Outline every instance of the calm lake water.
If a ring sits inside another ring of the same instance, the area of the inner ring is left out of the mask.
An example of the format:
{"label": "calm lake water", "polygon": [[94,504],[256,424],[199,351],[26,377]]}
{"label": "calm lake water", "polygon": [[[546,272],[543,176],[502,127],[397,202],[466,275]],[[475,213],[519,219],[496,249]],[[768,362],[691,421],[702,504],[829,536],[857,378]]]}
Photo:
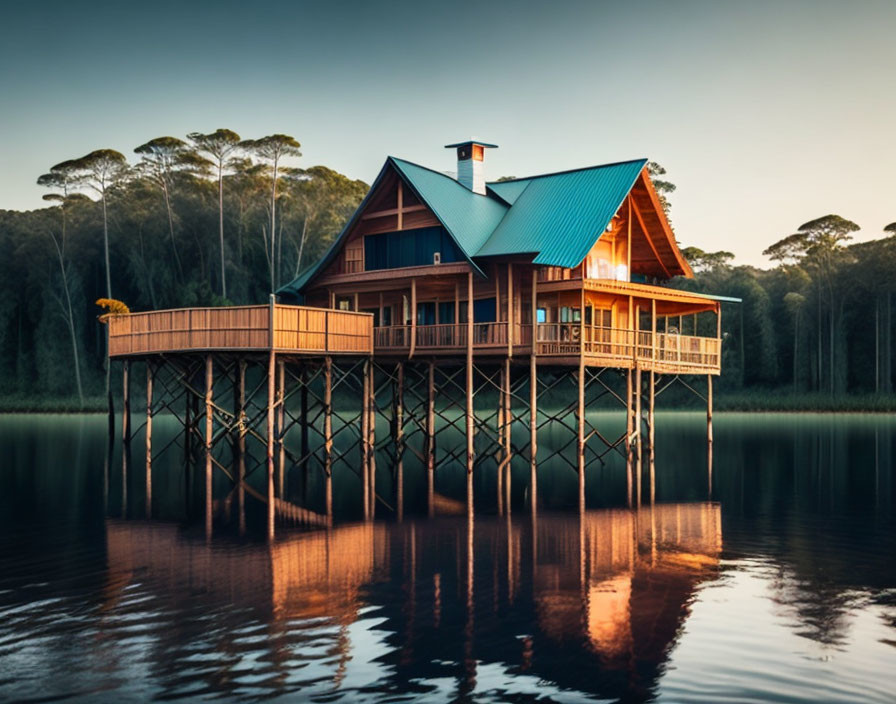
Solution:
{"label": "calm lake water", "polygon": [[[119,458],[104,492],[105,419],[100,416],[4,416],[0,426],[0,700],[125,700],[199,698],[341,701],[684,701],[891,702],[896,700],[896,528],[893,458],[896,420],[886,417],[716,414],[713,495],[708,498],[703,418],[696,413],[658,415],[657,505],[633,513],[623,507],[625,481],[618,461],[590,473],[587,513],[560,510],[575,500],[575,475],[562,465],[546,468],[540,483],[547,506],[534,522],[523,508],[525,463],[515,469],[515,504],[512,518],[489,515],[487,504],[471,524],[465,517],[424,518],[412,514],[422,484],[408,468],[409,513],[404,522],[355,523],[356,481],[337,477],[337,509],[344,518],[332,532],[281,531],[271,547],[260,538],[262,512],[251,503],[247,537],[221,521],[207,543],[200,516],[187,520],[191,501],[176,457],[156,465],[153,521],[143,519],[142,469],[136,461],[123,508]],[[313,502],[319,486],[301,487]]]}

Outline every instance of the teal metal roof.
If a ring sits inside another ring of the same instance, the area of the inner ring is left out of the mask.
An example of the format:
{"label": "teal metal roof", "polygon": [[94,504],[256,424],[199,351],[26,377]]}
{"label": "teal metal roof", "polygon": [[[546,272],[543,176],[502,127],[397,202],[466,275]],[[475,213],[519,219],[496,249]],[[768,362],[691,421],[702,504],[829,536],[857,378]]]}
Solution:
{"label": "teal metal roof", "polygon": [[516,200],[529,184],[532,179],[518,179],[514,180],[490,183],[487,184],[487,189],[505,201],[507,204],[512,206]]}
{"label": "teal metal roof", "polygon": [[615,215],[646,163],[645,159],[498,183],[491,183],[488,187],[505,200],[512,199],[512,204],[506,215],[477,252],[477,256],[487,256],[535,253],[534,263],[551,266],[574,267],[581,262]]}
{"label": "teal metal roof", "polygon": [[391,161],[420,198],[433,212],[468,258],[474,257],[507,212],[507,206],[499,200],[475,193],[445,174],[390,156]]}
{"label": "teal metal roof", "polygon": [[535,254],[534,263],[551,266],[574,267],[581,262],[615,215],[646,163],[644,159],[488,184],[487,195],[474,193],[450,176],[396,157],[389,157],[367,195],[351,219],[320,261],[277,292],[288,295],[299,295],[304,287],[336,256],[344,239],[357,221],[389,168],[394,168],[423,203],[428,206],[476,270],[482,274],[473,258],[500,255]]}

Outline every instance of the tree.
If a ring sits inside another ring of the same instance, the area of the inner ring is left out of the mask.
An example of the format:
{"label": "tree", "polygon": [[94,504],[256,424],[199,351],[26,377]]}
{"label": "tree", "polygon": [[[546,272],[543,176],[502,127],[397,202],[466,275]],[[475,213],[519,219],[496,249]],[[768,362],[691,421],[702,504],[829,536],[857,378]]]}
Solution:
{"label": "tree", "polygon": [[765,250],[765,255],[784,263],[797,263],[815,273],[817,296],[817,352],[818,356],[817,385],[821,388],[822,378],[822,313],[823,291],[828,294],[829,320],[829,381],[831,395],[836,390],[835,357],[836,303],[834,288],[835,275],[839,267],[846,263],[850,256],[845,249],[845,243],[852,239],[850,234],[860,229],[858,225],[840,216],[831,214],[807,222],[800,226],[797,232],[780,240]]}
{"label": "tree", "polygon": [[158,186],[163,194],[173,255],[181,282],[184,277],[183,268],[176,241],[174,229],[174,217],[171,201],[172,180],[177,172],[200,173],[211,164],[202,158],[183,141],[175,137],[163,136],[151,140],[135,148],[134,152],[141,155],[140,170]]}
{"label": "tree", "polygon": [[794,291],[790,291],[784,297],[783,302],[788,312],[793,318],[794,323],[793,348],[793,387],[795,392],[798,387],[798,349],[799,331],[800,313],[804,306],[806,301],[805,297],[801,294]]}
{"label": "tree", "polygon": [[271,294],[275,291],[279,282],[278,255],[280,251],[278,243],[279,238],[276,228],[276,211],[277,191],[280,163],[284,158],[301,156],[300,143],[292,136],[281,134],[274,134],[255,140],[242,141],[241,146],[251,152],[271,166],[270,225],[269,237],[265,236],[266,251],[270,269],[270,280]]}
{"label": "tree", "polygon": [[241,139],[237,133],[227,129],[220,128],[213,133],[205,134],[194,132],[188,135],[196,150],[206,155],[210,160],[217,172],[218,186],[219,240],[222,297],[227,298],[225,265],[224,234],[223,195],[224,172],[229,163],[231,156],[240,145]]}
{"label": "tree", "polygon": [[48,231],[53,243],[60,270],[63,294],[63,299],[59,300],[62,316],[68,329],[72,346],[73,364],[80,407],[84,406],[84,398],[76,326],[71,297],[71,286],[68,263],[66,259],[67,229],[66,207],[72,187],[77,184],[79,176],[79,166],[74,160],[68,160],[53,166],[48,173],[39,177],[37,181],[38,185],[55,189],[61,192],[45,195],[44,200],[59,203],[61,218],[61,230],[59,239],[52,230]]}
{"label": "tree", "polygon": [[681,250],[683,255],[695,272],[703,272],[712,271],[718,269],[730,268],[735,255],[728,251],[706,252],[699,248],[695,247],[686,247]]}
{"label": "tree", "polygon": [[106,292],[108,298],[112,298],[111,281],[111,271],[109,247],[107,196],[109,190],[121,180],[128,170],[127,160],[120,152],[110,149],[99,149],[73,161],[78,173],[78,184],[84,184],[99,196],[102,206]]}
{"label": "tree", "polygon": [[656,191],[665,214],[668,219],[670,212],[671,204],[667,196],[676,191],[676,186],[671,182],[658,177],[667,175],[666,169],[657,162],[651,161],[645,166]]}

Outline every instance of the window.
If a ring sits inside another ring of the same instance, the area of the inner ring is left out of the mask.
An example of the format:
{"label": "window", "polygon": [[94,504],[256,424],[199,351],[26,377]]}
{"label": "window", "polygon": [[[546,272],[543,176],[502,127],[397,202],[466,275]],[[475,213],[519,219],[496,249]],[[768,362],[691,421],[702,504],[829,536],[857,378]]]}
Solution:
{"label": "window", "polygon": [[340,297],[336,299],[336,309],[343,311],[348,311],[352,310],[352,299],[345,297]]}
{"label": "window", "polygon": [[434,255],[439,252],[440,264],[463,261],[463,256],[448,233],[440,226],[435,226],[369,235],[364,238],[363,264],[366,271],[419,266],[430,266],[434,264]]}

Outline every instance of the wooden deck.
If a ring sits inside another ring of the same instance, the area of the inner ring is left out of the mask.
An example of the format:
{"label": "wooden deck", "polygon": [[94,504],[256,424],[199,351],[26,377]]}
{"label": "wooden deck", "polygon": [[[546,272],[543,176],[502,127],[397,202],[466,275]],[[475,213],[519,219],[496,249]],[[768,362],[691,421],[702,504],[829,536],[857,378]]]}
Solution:
{"label": "wooden deck", "polygon": [[113,358],[153,354],[207,351],[274,352],[296,354],[367,355],[373,351],[373,318],[371,314],[275,304],[251,306],[191,308],[142,312],[110,317],[109,322],[109,356]]}
{"label": "wooden deck", "polygon": [[[537,326],[536,355],[546,363],[568,364],[583,352],[588,365],[622,368],[638,368],[665,373],[720,373],[720,339],[668,333],[658,333],[594,326],[582,326],[578,323],[542,323]],[[398,355],[408,354],[413,335],[415,352],[421,354],[460,355],[465,353],[468,333],[466,324],[442,324],[438,325],[376,327],[374,331],[375,353]],[[532,325],[512,325],[512,341],[508,344],[508,323],[477,323],[473,325],[473,346],[476,354],[506,354],[511,347],[514,355],[529,355],[532,350]],[[581,339],[584,335],[584,350]]]}
{"label": "wooden deck", "polygon": [[[109,355],[113,358],[155,354],[212,351],[268,352],[307,354],[408,356],[413,336],[415,354],[452,356],[466,353],[468,328],[466,324],[373,327],[371,314],[277,304],[255,306],[175,309],[137,313],[109,318]],[[588,365],[651,370],[663,373],[720,373],[720,340],[716,338],[581,325],[577,323],[545,323],[537,325],[535,352],[542,363],[570,364],[583,353]],[[532,326],[497,322],[473,324],[473,348],[477,355],[529,355],[532,351]]]}

